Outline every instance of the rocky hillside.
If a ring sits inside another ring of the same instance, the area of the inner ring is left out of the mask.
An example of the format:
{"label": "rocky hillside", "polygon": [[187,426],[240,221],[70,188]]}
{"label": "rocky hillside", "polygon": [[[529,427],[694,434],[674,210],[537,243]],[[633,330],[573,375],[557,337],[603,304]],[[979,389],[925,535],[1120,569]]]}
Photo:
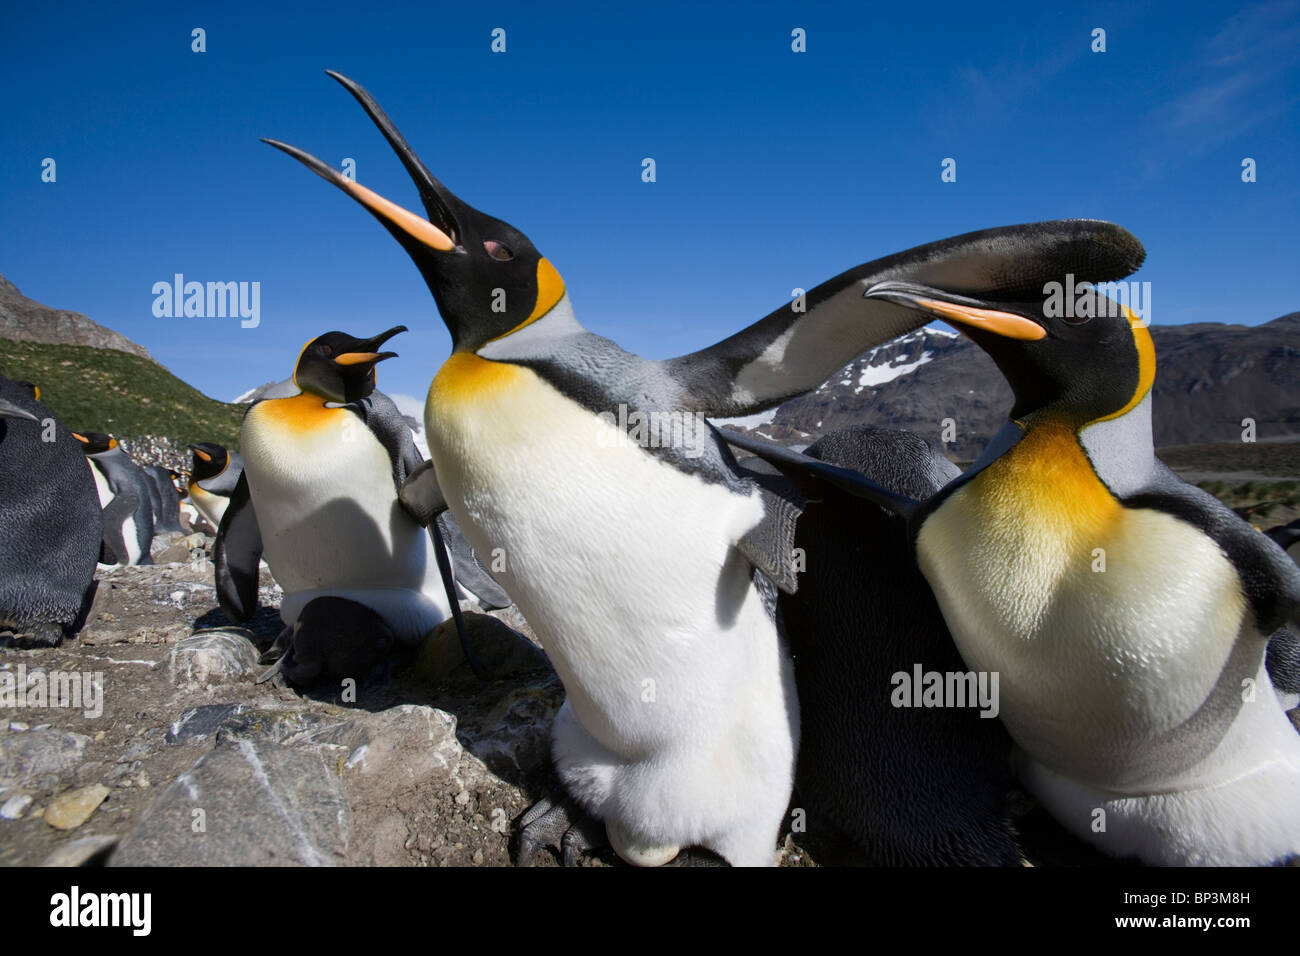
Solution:
{"label": "rocky hillside", "polygon": [[0,275],[0,339],[23,342],[84,346],[100,349],[112,349],[153,361],[146,349],[118,333],[98,324],[81,313],[51,308],[24,296],[11,281]]}
{"label": "rocky hillside", "polygon": [[[862,422],[907,428],[939,441],[945,419],[952,419],[957,437],[946,446],[956,460],[972,460],[1001,425],[1012,403],[1011,391],[991,360],[967,339],[947,331],[927,328],[869,351],[812,393],[790,401],[770,413],[736,421],[738,425],[787,443],[807,443],[831,430]],[[1300,313],[1292,313],[1257,327],[1210,323],[1151,327],[1159,360],[1153,397],[1155,438],[1158,447],[1199,443],[1240,442],[1242,418],[1254,418],[1259,440],[1300,440]]]}
{"label": "rocky hillside", "polygon": [[41,400],[71,429],[105,432],[126,439],[140,439],[146,436],[166,437],[178,445],[207,440],[237,448],[240,424],[245,406],[212,400],[174,375],[151,358],[143,347],[77,313],[51,309],[22,295],[0,275],[0,376],[33,382],[41,389]]}

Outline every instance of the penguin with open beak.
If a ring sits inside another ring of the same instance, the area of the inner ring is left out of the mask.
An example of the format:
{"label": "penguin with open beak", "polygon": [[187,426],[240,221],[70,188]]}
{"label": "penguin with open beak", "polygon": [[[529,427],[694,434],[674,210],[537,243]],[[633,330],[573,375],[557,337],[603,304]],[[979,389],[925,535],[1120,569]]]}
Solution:
{"label": "penguin with open beak", "polygon": [[1106,256],[1096,224],[1062,223],[971,234],[853,267],[714,346],[663,362],[644,359],[581,327],[560,273],[520,230],[465,203],[435,179],[371,96],[347,77],[329,73],[353,95],[388,140],[413,180],[426,214],[411,213],[294,146],[267,140],[363,205],[405,249],[426,281],[452,338],[453,352],[433,377],[424,413],[433,463],[407,480],[401,499],[425,522],[448,507],[477,553],[500,557],[502,583],[534,629],[564,684],[567,698],[553,725],[552,756],[565,796],[541,802],[521,818],[520,862],[545,845],[562,846],[567,861],[580,853],[595,817],[621,859],[639,865],[665,864],[683,847],[704,846],[734,865],[770,865],[790,792],[800,727],[791,663],[757,574],[789,592],[797,587],[793,532],[800,504],[742,472],[706,418],[749,415],[814,388],[867,348],[923,325],[927,319],[906,306],[862,296],[867,287],[893,277],[957,285],[985,294],[1054,273],[1061,259],[1084,250]]}

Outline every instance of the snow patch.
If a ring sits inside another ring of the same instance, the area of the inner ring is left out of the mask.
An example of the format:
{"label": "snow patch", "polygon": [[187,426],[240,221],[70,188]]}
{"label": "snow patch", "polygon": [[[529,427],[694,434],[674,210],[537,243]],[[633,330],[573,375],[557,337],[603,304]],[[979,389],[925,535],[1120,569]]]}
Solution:
{"label": "snow patch", "polygon": [[726,418],[709,419],[715,425],[737,426],[747,428],[755,428],[761,425],[772,423],[777,412],[777,408],[773,408],[766,411],[746,416]]}
{"label": "snow patch", "polygon": [[902,364],[878,366],[869,366],[863,369],[859,377],[858,386],[854,393],[860,393],[864,387],[875,387],[894,380],[914,371],[922,365],[932,360],[934,352],[926,351],[915,362],[908,362],[904,355]]}

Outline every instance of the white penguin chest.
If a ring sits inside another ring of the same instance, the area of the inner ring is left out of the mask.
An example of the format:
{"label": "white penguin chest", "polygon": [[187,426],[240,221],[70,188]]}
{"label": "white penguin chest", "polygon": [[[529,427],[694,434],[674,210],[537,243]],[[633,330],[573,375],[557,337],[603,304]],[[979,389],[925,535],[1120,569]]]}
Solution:
{"label": "white penguin chest", "polygon": [[1212,541],[1193,526],[1159,511],[1121,507],[1096,477],[1074,438],[1030,432],[1019,446],[951,495],[925,522],[917,539],[918,561],[936,595],[957,645],[969,667],[1000,673],[1001,715],[1019,744],[1041,761],[1099,779],[1127,778],[1163,761],[1158,741],[1187,723],[1212,694],[1241,631],[1246,608],[1236,570]]}
{"label": "white penguin chest", "polygon": [[99,501],[102,509],[106,507],[116,496],[111,489],[107,480],[98,467],[91,461],[87,458],[87,465],[90,470],[94,480]]}
{"label": "white penguin chest", "polygon": [[278,583],[288,592],[336,587],[365,588],[421,588],[428,577],[436,578],[436,566],[426,548],[427,534],[405,516],[397,499],[388,452],[357,416],[346,409],[327,409],[319,399],[307,395],[258,403],[245,420],[241,439],[245,471],[262,538],[265,557]]}
{"label": "white penguin chest", "polygon": [[[660,462],[632,443],[625,433],[564,396],[529,369],[457,353],[443,366],[430,391],[425,423],[439,483],[451,511],[483,561],[491,567],[538,634],[564,682],[572,706],[585,727],[608,746],[625,750],[646,743],[656,718],[735,682],[759,657],[776,655],[776,635],[751,584],[749,567],[733,546],[764,514],[757,496],[743,496]],[[645,704],[648,693],[658,701],[658,710]]]}

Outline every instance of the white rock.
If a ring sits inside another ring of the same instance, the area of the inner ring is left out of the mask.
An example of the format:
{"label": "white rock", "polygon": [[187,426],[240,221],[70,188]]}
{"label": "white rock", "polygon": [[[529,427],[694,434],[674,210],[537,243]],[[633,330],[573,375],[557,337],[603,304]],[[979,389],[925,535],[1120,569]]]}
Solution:
{"label": "white rock", "polygon": [[19,793],[6,800],[0,808],[0,818],[11,820],[19,820],[32,802],[32,798],[24,793]]}

